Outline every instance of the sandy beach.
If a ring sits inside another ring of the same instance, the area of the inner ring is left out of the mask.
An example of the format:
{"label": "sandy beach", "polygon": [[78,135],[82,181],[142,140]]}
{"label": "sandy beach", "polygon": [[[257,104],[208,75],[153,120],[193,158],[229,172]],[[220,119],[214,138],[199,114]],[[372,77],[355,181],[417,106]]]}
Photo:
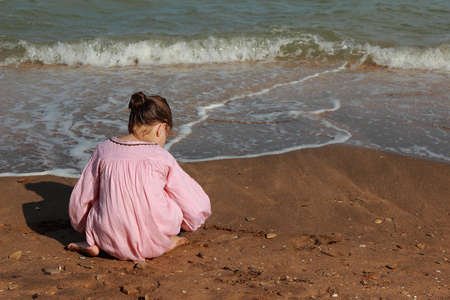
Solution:
{"label": "sandy beach", "polygon": [[320,148],[301,150],[274,156],[181,164],[183,168],[200,183],[211,198],[213,212],[204,227],[193,233],[185,233],[190,243],[163,256],[140,263],[117,260],[102,253],[99,257],[91,258],[63,249],[69,243],[83,238],[69,226],[67,209],[70,193],[77,179],[49,176],[0,178],[1,207],[0,214],[0,298],[5,299],[311,299],[328,298],[351,299],[450,299],[450,165],[383,152],[343,145],[333,145]]}

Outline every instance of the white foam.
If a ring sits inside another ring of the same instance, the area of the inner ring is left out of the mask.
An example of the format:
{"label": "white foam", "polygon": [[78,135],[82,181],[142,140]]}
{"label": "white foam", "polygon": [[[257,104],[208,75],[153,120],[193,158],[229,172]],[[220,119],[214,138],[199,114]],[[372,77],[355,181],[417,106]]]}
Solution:
{"label": "white foam", "polygon": [[267,151],[263,153],[252,154],[242,155],[218,156],[208,158],[196,159],[183,159],[183,158],[178,161],[183,162],[193,162],[208,161],[228,159],[244,158],[261,157],[269,155],[275,155],[303,149],[316,148],[322,147],[327,145],[344,143],[352,137],[351,133],[345,130],[338,128],[330,123],[327,122],[329,127],[331,127],[337,130],[342,133],[342,134],[329,141],[324,143],[314,144],[304,144],[285,148],[280,150],[272,151]]}
{"label": "white foam", "polygon": [[309,113],[309,114],[314,115],[318,115],[326,113],[334,112],[340,109],[341,107],[340,101],[337,99],[332,99],[331,101],[333,105],[333,108],[328,109],[326,108],[310,112]]}
{"label": "white foam", "polygon": [[408,69],[423,69],[428,70],[433,69],[450,70],[450,45],[444,45],[434,48],[422,49],[410,47],[390,48],[382,48],[378,46],[374,46],[366,45],[365,48],[368,54],[372,56],[373,61],[379,65],[397,68]]}
{"label": "white foam", "polygon": [[425,146],[421,146],[415,145],[407,148],[402,146],[399,150],[404,153],[410,155],[415,155],[428,158],[434,158],[439,160],[450,161],[450,156],[449,156],[442,154],[438,154],[431,151]]}
{"label": "white foam", "polygon": [[[227,103],[235,101],[246,97],[250,97],[259,96],[267,93],[275,89],[289,85],[293,85],[302,83],[310,79],[314,78],[331,73],[337,72],[341,71],[345,69],[345,65],[342,65],[341,67],[316,73],[312,75],[307,76],[299,80],[292,81],[285,83],[276,84],[269,88],[262,89],[261,91],[247,93],[243,95],[239,95],[223,101],[218,103],[214,103],[203,107],[199,107],[197,113],[198,119],[182,126],[177,137],[168,142],[164,147],[167,151],[174,145],[180,142],[187,137],[192,133],[192,128],[198,124],[208,119],[208,111],[223,107]],[[339,101],[335,100],[334,102],[334,107],[330,111],[334,109],[338,109],[340,106]]]}
{"label": "white foam", "polygon": [[39,62],[45,64],[62,64],[71,66],[82,65],[89,65],[99,67],[111,67],[183,64],[204,64],[269,60],[279,57],[305,57],[309,59],[332,57],[360,57],[361,62],[370,58],[379,65],[398,68],[433,69],[450,70],[450,45],[444,44],[432,48],[408,47],[404,46],[383,48],[377,45],[357,44],[350,40],[329,41],[317,35],[307,34],[303,34],[293,37],[239,37],[223,38],[211,36],[192,40],[145,40],[132,42],[118,41],[101,38],[71,42],[58,42],[50,45],[38,44],[26,41],[21,41],[15,46],[10,43],[0,43],[0,49],[24,49],[25,53],[12,55],[3,60],[0,64],[4,66],[24,62]]}
{"label": "white foam", "polygon": [[0,173],[0,177],[23,177],[40,176],[49,175],[61,177],[72,178],[79,178],[80,176],[81,175],[79,171],[75,170],[75,169],[68,168],[66,169],[56,169],[45,171],[39,172],[19,173]]}
{"label": "white foam", "polygon": [[219,104],[215,104],[205,107],[199,107],[198,109],[198,113],[199,119],[184,125],[179,129],[177,137],[167,142],[164,146],[165,149],[168,150],[175,144],[179,142],[188,136],[192,133],[192,127],[202,122],[208,118],[208,115],[206,114],[207,108],[209,109],[213,109],[222,106]]}
{"label": "white foam", "polygon": [[292,42],[293,38],[278,38],[274,39],[237,37],[228,39],[209,37],[203,40],[183,41],[157,41],[147,40],[129,43],[121,41],[112,41],[99,38],[90,41],[68,42],[58,42],[52,45],[42,45],[24,41],[19,42],[18,47],[25,49],[25,55],[16,55],[8,57],[0,65],[7,65],[25,62],[38,62],[46,64],[85,65],[104,67],[142,65],[159,65],[189,63],[191,64],[218,63],[241,61],[261,60],[280,55],[281,47]]}
{"label": "white foam", "polygon": [[207,109],[208,110],[219,108],[224,106],[224,103],[214,103],[216,104],[212,104],[204,107],[204,112],[205,114]]}
{"label": "white foam", "polygon": [[276,84],[269,88],[261,90],[262,91],[250,93],[245,95],[235,97],[227,101],[232,101],[246,97],[250,97],[259,96],[267,93],[274,90],[275,89],[283,87],[290,85],[296,85],[317,77],[331,73],[334,73],[339,72],[345,69],[345,64],[343,64],[343,65],[335,69],[328,70],[320,72],[315,73],[311,75],[309,75],[301,79],[292,81],[286,83],[282,83]]}

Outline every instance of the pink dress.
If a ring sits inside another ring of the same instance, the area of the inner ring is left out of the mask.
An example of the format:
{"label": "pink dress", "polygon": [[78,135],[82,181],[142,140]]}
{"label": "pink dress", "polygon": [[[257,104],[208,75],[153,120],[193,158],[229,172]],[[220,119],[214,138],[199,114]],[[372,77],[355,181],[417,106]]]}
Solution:
{"label": "pink dress", "polygon": [[69,209],[70,221],[75,230],[85,233],[87,244],[92,245],[97,244],[102,250],[119,259],[140,261],[162,255],[172,243],[170,237],[178,234],[181,228],[188,231],[193,231],[199,228],[211,214],[210,200],[199,184],[184,172],[170,153],[155,143],[125,141],[113,138],[100,144],[95,150],[73,190],[70,200]]}

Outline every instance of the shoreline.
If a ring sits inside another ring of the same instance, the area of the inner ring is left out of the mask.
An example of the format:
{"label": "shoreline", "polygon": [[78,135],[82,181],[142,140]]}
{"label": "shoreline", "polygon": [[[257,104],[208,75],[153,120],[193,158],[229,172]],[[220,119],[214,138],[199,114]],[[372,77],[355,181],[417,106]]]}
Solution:
{"label": "shoreline", "polygon": [[[400,153],[393,151],[375,149],[370,147],[359,146],[350,144],[346,142],[340,142],[314,146],[306,145],[295,148],[292,148],[285,150],[276,151],[268,153],[237,157],[219,157],[195,160],[177,160],[180,165],[212,162],[217,161],[242,160],[260,158],[287,154],[293,152],[316,149],[324,147],[336,146],[340,146],[354,148],[359,148],[363,150],[383,152],[403,157],[445,164],[450,164],[450,161],[447,161],[442,158],[432,157],[422,157],[415,155]],[[73,171],[75,170],[54,169],[56,170],[50,170],[38,172],[20,173],[12,173],[10,172],[0,173],[0,178],[15,178],[24,177],[24,179],[31,177],[51,176],[72,179],[78,179],[82,170],[80,170],[78,175],[72,175],[63,172]]]}
{"label": "shoreline", "polygon": [[[158,258],[148,260],[143,264],[116,260],[106,255],[82,259],[80,254],[65,251],[63,246],[81,237],[68,224],[67,205],[71,190],[77,179],[49,175],[33,176],[23,183],[19,177],[0,177],[1,201],[0,241],[1,245],[0,267],[4,270],[0,276],[0,296],[7,298],[54,295],[63,298],[119,298],[128,295],[152,299],[253,299],[270,299],[275,297],[293,299],[331,297],[372,299],[416,296],[422,299],[443,299],[450,294],[448,275],[450,271],[450,227],[448,223],[450,208],[450,164],[341,144],[250,158],[219,160],[179,164],[199,182],[211,198],[212,214],[202,229],[186,235],[190,243]],[[16,259],[9,256],[20,251],[21,255]],[[269,233],[277,234],[272,238],[266,238]]]}

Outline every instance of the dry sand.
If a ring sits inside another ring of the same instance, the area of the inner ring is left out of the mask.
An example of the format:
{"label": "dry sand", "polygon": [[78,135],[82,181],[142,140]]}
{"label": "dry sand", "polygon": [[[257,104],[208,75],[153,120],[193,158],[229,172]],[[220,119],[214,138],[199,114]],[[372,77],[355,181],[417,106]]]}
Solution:
{"label": "dry sand", "polygon": [[139,263],[117,260],[104,254],[92,259],[63,249],[69,242],[81,240],[81,236],[69,226],[67,209],[69,196],[76,180],[50,176],[31,177],[24,183],[21,178],[0,178],[0,299],[7,299],[229,299],[303,299],[326,298],[351,299],[450,299],[450,165],[348,146],[336,145],[265,157],[184,164],[183,168],[202,185],[211,198],[213,211],[204,228],[186,235],[190,243],[158,258]]}

